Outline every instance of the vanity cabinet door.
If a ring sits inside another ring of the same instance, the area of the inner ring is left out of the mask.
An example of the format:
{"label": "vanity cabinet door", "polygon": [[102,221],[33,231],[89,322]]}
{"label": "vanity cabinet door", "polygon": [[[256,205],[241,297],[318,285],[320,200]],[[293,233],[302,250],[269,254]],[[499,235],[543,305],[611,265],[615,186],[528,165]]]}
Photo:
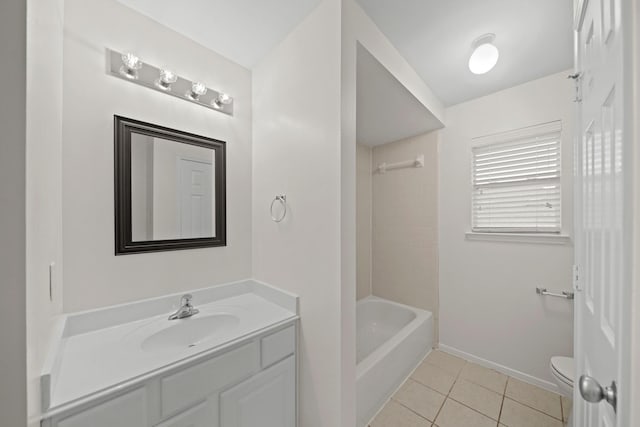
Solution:
{"label": "vanity cabinet door", "polygon": [[296,371],[295,356],[291,356],[286,359],[254,376],[221,394],[220,403],[221,427],[295,427],[296,415]]}
{"label": "vanity cabinet door", "polygon": [[68,416],[58,419],[53,422],[53,427],[143,427],[148,425],[147,400],[145,388],[141,388],[107,401],[87,410]]}
{"label": "vanity cabinet door", "polygon": [[177,415],[164,422],[160,423],[155,427],[218,427],[217,413],[210,403],[206,401],[192,408]]}

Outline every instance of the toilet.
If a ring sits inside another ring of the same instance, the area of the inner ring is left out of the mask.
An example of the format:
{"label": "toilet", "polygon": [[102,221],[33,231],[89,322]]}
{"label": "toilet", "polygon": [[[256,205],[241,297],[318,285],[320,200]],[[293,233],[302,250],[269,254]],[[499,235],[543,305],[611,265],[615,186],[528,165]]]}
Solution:
{"label": "toilet", "polygon": [[561,394],[569,398],[573,398],[574,371],[575,367],[574,359],[570,357],[563,357],[557,356],[551,358],[550,366],[553,377],[560,390]]}
{"label": "toilet", "polygon": [[[551,358],[550,365],[551,373],[558,387],[561,394],[572,399],[573,397],[573,388],[575,372],[575,365],[574,358],[568,357],[555,356]],[[568,426],[573,426],[571,414],[568,421]]]}

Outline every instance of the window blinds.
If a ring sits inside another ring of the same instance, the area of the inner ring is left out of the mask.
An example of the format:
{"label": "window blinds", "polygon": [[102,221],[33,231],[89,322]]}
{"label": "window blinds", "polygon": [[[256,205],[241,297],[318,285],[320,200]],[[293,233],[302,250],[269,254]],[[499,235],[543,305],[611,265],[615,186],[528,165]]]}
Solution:
{"label": "window blinds", "polygon": [[482,138],[484,144],[477,140],[473,150],[473,162],[472,229],[477,232],[533,233],[559,233],[561,229],[561,132],[560,121],[503,134]]}

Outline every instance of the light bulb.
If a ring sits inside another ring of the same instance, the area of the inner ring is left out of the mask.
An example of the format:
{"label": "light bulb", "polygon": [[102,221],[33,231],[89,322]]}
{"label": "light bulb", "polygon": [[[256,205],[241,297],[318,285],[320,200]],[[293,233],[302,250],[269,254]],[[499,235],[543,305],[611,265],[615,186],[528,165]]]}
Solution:
{"label": "light bulb", "polygon": [[143,64],[141,60],[135,55],[131,53],[125,53],[121,57],[123,64],[119,70],[122,75],[130,79],[138,79],[138,74],[137,70],[141,69]]}
{"label": "light bulb", "polygon": [[177,77],[171,70],[162,69],[160,72],[160,77],[154,82],[159,89],[167,91],[171,89],[171,84],[177,82]]}
{"label": "light bulb", "polygon": [[206,86],[202,83],[198,82],[194,82],[193,81],[191,90],[187,95],[188,98],[195,101],[199,100],[200,96],[206,94],[207,90]]}
{"label": "light bulb", "polygon": [[216,98],[212,101],[212,106],[217,109],[221,109],[225,106],[223,105],[228,105],[232,103],[233,102],[233,98],[229,95],[225,93],[221,92],[220,92]]}

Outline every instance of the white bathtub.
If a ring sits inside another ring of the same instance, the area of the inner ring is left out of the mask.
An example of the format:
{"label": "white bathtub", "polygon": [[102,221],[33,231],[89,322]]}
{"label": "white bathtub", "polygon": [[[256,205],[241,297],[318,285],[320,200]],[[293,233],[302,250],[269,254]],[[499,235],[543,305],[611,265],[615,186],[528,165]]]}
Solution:
{"label": "white bathtub", "polygon": [[356,308],[357,400],[357,427],[365,427],[410,373],[433,347],[433,320],[430,312],[371,296],[358,301]]}

